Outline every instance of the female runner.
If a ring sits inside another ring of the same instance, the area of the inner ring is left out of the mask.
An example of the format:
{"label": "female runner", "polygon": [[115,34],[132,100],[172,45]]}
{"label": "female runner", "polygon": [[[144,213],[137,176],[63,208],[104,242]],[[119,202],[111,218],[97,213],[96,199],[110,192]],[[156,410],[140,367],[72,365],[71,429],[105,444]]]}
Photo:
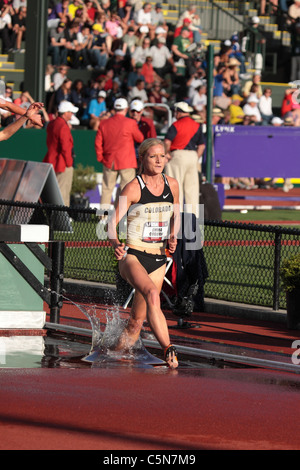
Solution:
{"label": "female runner", "polygon": [[[108,237],[114,249],[116,257],[119,261],[119,270],[121,275],[129,284],[135,288],[135,293],[129,320],[119,340],[118,349],[129,348],[133,346],[138,339],[144,322],[147,319],[151,329],[164,352],[165,360],[170,368],[178,367],[176,348],[170,344],[170,339],[166,320],[160,305],[160,293],[163,283],[166,265],[166,247],[168,243],[169,253],[174,253],[177,243],[177,235],[180,223],[179,204],[179,188],[176,180],[163,174],[166,159],[163,142],[155,138],[148,138],[139,147],[139,174],[136,178],[126,185],[121,194],[114,212],[108,224]],[[127,212],[127,236],[126,245],[119,241],[117,231],[118,223]]]}

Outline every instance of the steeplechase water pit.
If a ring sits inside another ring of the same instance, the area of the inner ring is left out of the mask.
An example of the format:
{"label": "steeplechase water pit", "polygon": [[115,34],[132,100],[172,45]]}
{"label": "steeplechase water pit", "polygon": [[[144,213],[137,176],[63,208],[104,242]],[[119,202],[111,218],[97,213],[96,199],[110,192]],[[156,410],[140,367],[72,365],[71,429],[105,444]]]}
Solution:
{"label": "steeplechase water pit", "polygon": [[[117,305],[103,305],[85,301],[80,303],[64,296],[64,304],[70,314],[61,317],[67,321],[59,324],[47,322],[42,334],[27,333],[26,335],[0,332],[0,368],[40,368],[92,368],[111,367],[157,368],[168,369],[163,360],[161,348],[147,326],[142,331],[141,338],[131,350],[116,352],[114,346],[125,324],[129,311]],[[190,341],[177,335],[181,328],[171,326],[170,332],[179,354],[180,360],[179,370],[213,369],[248,368],[264,368],[274,370],[291,372],[296,374],[300,374],[300,367],[293,363],[289,354],[251,349],[242,346],[224,346],[216,349],[214,343],[207,342],[203,343]],[[191,328],[201,329],[201,323],[191,324]]]}

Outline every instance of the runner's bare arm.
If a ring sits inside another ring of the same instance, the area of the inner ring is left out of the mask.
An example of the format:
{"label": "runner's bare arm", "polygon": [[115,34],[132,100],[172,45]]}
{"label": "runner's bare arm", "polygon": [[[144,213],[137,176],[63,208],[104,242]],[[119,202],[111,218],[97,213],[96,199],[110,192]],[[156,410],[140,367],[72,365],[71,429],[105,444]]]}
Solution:
{"label": "runner's bare arm", "polygon": [[140,190],[139,185],[136,179],[126,185],[121,193],[119,198],[115,209],[112,214],[109,218],[108,223],[108,236],[109,240],[115,251],[115,255],[118,260],[122,259],[125,253],[125,245],[119,241],[117,230],[117,227],[120,221],[126,214],[130,206],[138,201],[140,196]]}
{"label": "runner's bare arm", "polygon": [[[30,119],[33,123],[41,127],[43,127],[41,116],[38,114],[39,110],[43,108],[44,107],[43,103],[37,102],[32,103],[28,109],[26,110],[22,108],[14,103],[9,102],[1,98],[0,99],[0,108],[1,108],[12,113],[22,116],[26,115],[26,119]],[[36,111],[33,113],[28,113],[28,112],[30,108],[34,110]]]}

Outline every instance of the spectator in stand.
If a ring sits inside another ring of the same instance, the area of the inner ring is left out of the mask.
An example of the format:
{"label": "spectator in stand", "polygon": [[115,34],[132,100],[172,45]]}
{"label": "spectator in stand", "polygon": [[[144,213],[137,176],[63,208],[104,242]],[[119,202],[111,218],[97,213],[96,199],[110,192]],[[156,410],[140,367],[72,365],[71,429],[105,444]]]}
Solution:
{"label": "spectator in stand", "polygon": [[190,5],[187,10],[185,10],[179,18],[178,22],[176,26],[177,27],[178,27],[182,26],[185,19],[188,19],[190,22],[189,28],[193,33],[193,40],[196,44],[200,44],[201,40],[201,20],[198,14],[197,13],[197,6],[195,3],[194,5]]}
{"label": "spectator in stand", "polygon": [[231,43],[231,51],[229,55],[229,59],[234,58],[238,60],[240,64],[240,75],[242,79],[244,77],[243,76],[246,72],[245,61],[245,57],[241,50],[240,44],[239,44],[238,40],[238,36],[235,32],[231,37],[230,39]]}
{"label": "spectator in stand", "polygon": [[82,9],[84,5],[85,8],[86,8],[85,4],[83,2],[83,0],[74,0],[69,4],[68,9],[68,13],[71,20],[72,21],[75,19],[76,13],[78,9]]}
{"label": "spectator in stand", "polygon": [[244,123],[243,122],[243,121],[245,114],[241,106],[241,104],[243,100],[243,98],[237,94],[236,94],[232,96],[232,102],[229,107],[230,117],[229,123],[235,125]]}
{"label": "spectator in stand", "polygon": [[62,84],[55,92],[54,97],[54,101],[57,109],[61,101],[70,101],[71,99],[71,94],[72,80],[68,78],[65,78],[64,82]]}
{"label": "spectator in stand", "polygon": [[120,88],[120,81],[118,77],[115,77],[112,82],[112,88],[108,90],[106,100],[106,105],[108,110],[110,111],[114,109],[114,104],[116,100],[117,99],[122,97],[123,96],[122,92]]}
{"label": "spectator in stand", "polygon": [[299,20],[300,16],[300,0],[294,0],[293,4],[289,6],[288,11],[288,18],[290,23],[295,23]]}
{"label": "spectator in stand", "polygon": [[97,23],[92,26],[92,36],[90,48],[88,50],[88,54],[91,63],[88,67],[88,69],[93,69],[94,66],[96,70],[97,69],[104,69],[107,63],[108,59],[108,54],[105,37],[102,35],[103,29],[101,25]]}
{"label": "spectator in stand", "polygon": [[19,98],[15,98],[17,99],[13,100],[14,104],[15,104],[26,110],[28,109],[31,103],[30,100],[28,92],[22,92]]}
{"label": "spectator in stand", "polygon": [[156,45],[151,46],[150,51],[151,56],[153,60],[153,67],[155,72],[163,79],[167,73],[176,73],[177,69],[174,63],[173,57],[169,49],[166,45],[166,39],[163,37],[158,37]]}
{"label": "spectator in stand", "polygon": [[13,0],[12,3],[12,5],[16,13],[18,13],[20,9],[20,8],[24,7],[27,8],[27,0]]}
{"label": "spectator in stand", "polygon": [[128,94],[128,99],[130,103],[133,99],[139,98],[143,103],[149,102],[148,101],[148,96],[145,90],[145,82],[143,79],[139,79],[136,81],[136,85],[132,88]]}
{"label": "spectator in stand", "polygon": [[67,60],[68,50],[66,49],[66,45],[65,28],[66,26],[64,22],[59,22],[56,28],[49,29],[48,42],[48,55],[52,55],[52,65],[56,66],[63,65],[67,65]]}
{"label": "spectator in stand", "polygon": [[191,101],[193,97],[196,91],[197,90],[195,89],[204,84],[205,71],[202,67],[202,62],[200,57],[196,56],[193,60],[189,68],[189,78],[187,82],[188,88],[188,97]]}
{"label": "spectator in stand", "polygon": [[90,59],[89,52],[92,45],[93,37],[91,33],[90,27],[87,25],[83,25],[83,26],[77,35],[78,46],[78,50],[80,53],[80,64],[81,68],[85,69],[86,68],[90,65]]}
{"label": "spectator in stand", "polygon": [[105,30],[107,34],[106,39],[107,48],[108,52],[109,55],[113,55],[113,51],[120,47],[121,42],[120,39],[122,38],[123,34],[123,25],[125,28],[125,26],[121,20],[117,15],[118,14],[112,13],[111,18],[106,21],[105,26]]}
{"label": "spectator in stand", "polygon": [[149,29],[147,26],[143,26],[141,27],[140,27],[135,30],[135,34],[137,37],[137,47],[140,46],[142,46],[145,38],[148,37],[149,39],[148,32],[149,34]]}
{"label": "spectator in stand", "polygon": [[191,30],[190,29],[191,20],[187,18],[185,18],[181,26],[176,26],[173,38],[180,36],[182,29],[185,28],[189,31],[189,33],[188,37],[191,45],[193,42],[193,31]]}
{"label": "spectator in stand", "polygon": [[76,79],[72,84],[71,89],[70,100],[74,106],[78,107],[77,117],[81,120],[85,109],[87,105],[87,99],[86,97],[84,84],[82,80],[80,79]]}
{"label": "spectator in stand", "polygon": [[127,85],[127,87],[128,91],[133,90],[131,89],[135,86],[138,79],[145,81],[145,77],[143,76],[141,72],[142,66],[143,64],[139,62],[138,62],[128,74]]}
{"label": "spectator in stand", "polygon": [[226,69],[224,73],[224,78],[228,87],[228,88],[227,92],[228,96],[232,96],[234,94],[239,94],[240,92],[240,83],[239,76],[237,68],[239,64],[238,60],[232,57],[228,61]]}
{"label": "spectator in stand", "polygon": [[26,39],[25,35],[26,31],[26,26],[27,8],[23,6],[19,8],[18,13],[12,16],[11,42],[14,48],[14,52],[25,52],[25,50],[21,48],[22,42]]}
{"label": "spectator in stand", "polygon": [[51,64],[47,64],[46,66],[45,75],[45,94],[46,92],[45,105],[46,109],[48,109],[48,104],[51,97],[54,91],[54,87],[53,74],[55,70],[53,66]]}
{"label": "spectator in stand", "polygon": [[224,110],[228,108],[232,100],[227,96],[230,90],[230,86],[225,79],[225,75],[227,68],[226,64],[220,62],[215,71],[214,79],[213,98],[215,106],[220,108]]}
{"label": "spectator in stand", "polygon": [[102,91],[99,91],[97,99],[92,99],[89,104],[88,108],[89,120],[89,126],[92,130],[96,130],[97,132],[99,125],[100,121],[103,119],[106,113],[106,104],[105,100],[107,95],[105,91],[101,90]]}
{"label": "spectator in stand", "polygon": [[149,103],[156,104],[157,106],[148,108],[148,113],[150,117],[159,123],[160,123],[163,117],[164,121],[167,117],[167,112],[165,107],[158,105],[167,103],[170,96],[162,86],[161,82],[155,80],[152,87],[148,93],[148,99]]}
{"label": "spectator in stand", "polygon": [[158,76],[154,70],[152,63],[153,59],[152,59],[151,55],[146,58],[146,62],[143,65],[141,71],[145,79],[146,90],[150,90],[153,86],[154,85],[154,81],[158,81],[159,82],[163,80]]}
{"label": "spectator in stand", "polygon": [[284,119],[287,114],[287,113],[291,112],[294,103],[293,94],[294,93],[295,93],[296,88],[289,88],[285,90],[284,98],[283,99],[281,109],[281,117]]}
{"label": "spectator in stand", "polygon": [[127,55],[131,61],[131,57],[137,46],[138,39],[135,33],[134,27],[130,26],[127,31],[124,35],[122,39],[122,50],[126,56]]}
{"label": "spectator in stand", "polygon": [[203,122],[204,121],[206,116],[207,96],[207,86],[203,84],[196,88],[196,92],[193,96],[192,100],[191,101],[191,105],[194,109],[195,113],[199,115],[203,118]]}
{"label": "spectator in stand", "polygon": [[[134,11],[133,6],[131,0],[126,0],[128,1],[119,2],[119,4],[118,15],[124,24],[127,25],[127,32],[129,27],[133,28],[134,32],[137,28],[137,26],[134,20]],[[125,29],[124,34],[126,31]]]}
{"label": "spectator in stand", "polygon": [[61,2],[57,3],[55,7],[54,8],[55,13],[58,19],[66,24],[70,21],[71,21],[71,17],[70,17],[68,9],[69,9],[69,0],[62,0]]}
{"label": "spectator in stand", "polygon": [[293,124],[296,127],[300,127],[300,105],[297,103],[293,102],[291,111],[286,114],[285,117],[286,118],[292,118]]}
{"label": "spectator in stand", "polygon": [[300,78],[300,21],[299,21],[292,25],[291,30],[291,75],[290,77],[291,81],[299,80]]}
{"label": "spectator in stand", "polygon": [[244,98],[248,98],[250,94],[250,90],[253,84],[254,85],[258,85],[258,90],[257,95],[259,99],[262,95],[262,88],[260,84],[261,78],[261,74],[259,71],[255,71],[253,75],[252,80],[247,81],[244,86],[243,89],[243,96]]}
{"label": "spectator in stand", "polygon": [[2,40],[2,52],[3,54],[7,54],[8,52],[12,51],[13,47],[13,44],[12,44],[10,32],[12,27],[12,20],[11,18],[14,13],[13,7],[9,3],[8,5],[4,5],[1,7],[0,16],[0,37]]}
{"label": "spectator in stand", "polygon": [[116,49],[113,55],[109,60],[107,64],[107,70],[113,70],[115,76],[118,76],[121,80],[127,73],[128,67],[126,61],[124,53],[121,49]]}
{"label": "spectator in stand", "polygon": [[[1,125],[2,127],[6,127],[14,121],[14,116],[13,112],[9,109],[4,108],[0,107]],[[0,96],[0,98],[3,102],[3,98],[6,102],[10,103],[13,103],[13,91],[12,87],[8,86],[6,86],[5,92],[4,96]]]}
{"label": "spectator in stand", "polygon": [[56,91],[63,83],[67,77],[68,67],[65,65],[61,65],[56,73],[54,73],[53,78],[53,83],[54,91]]}
{"label": "spectator in stand", "polygon": [[[144,140],[151,137],[156,138],[157,136],[155,128],[152,119],[146,118],[143,115],[144,106],[141,100],[136,99],[131,102],[130,107],[130,112],[129,110],[130,117],[136,121],[139,129],[142,133],[144,137]],[[139,143],[136,142],[135,145],[136,156],[138,160],[138,151]]]}
{"label": "spectator in stand", "polygon": [[163,28],[166,34],[168,32],[168,28],[169,29],[164,17],[161,3],[156,3],[154,9],[151,10],[151,24],[155,26],[156,28],[159,27]]}
{"label": "spectator in stand", "polygon": [[77,69],[80,67],[81,49],[77,36],[79,32],[80,27],[78,19],[74,19],[69,25],[66,29],[65,33],[66,41],[66,48],[68,52],[68,56],[70,60],[72,68]]}
{"label": "spectator in stand", "polygon": [[270,125],[272,119],[274,114],[273,115],[272,102],[272,89],[270,88],[265,88],[263,92],[263,94],[259,100],[258,108],[259,108],[261,114],[262,120],[262,125]]}
{"label": "spectator in stand", "polygon": [[[273,6],[272,7],[270,10],[269,14],[273,15],[277,13],[278,1],[279,0],[270,0],[269,4]],[[260,0],[260,14],[261,16],[265,16],[266,14],[266,4],[267,0]]]}
{"label": "spectator in stand", "polygon": [[97,161],[103,164],[103,175],[101,205],[101,209],[106,210],[110,210],[113,190],[114,190],[117,178],[120,174],[121,179],[120,186],[120,191],[122,191],[126,184],[134,178],[136,174],[137,163],[134,145],[135,142],[140,143],[144,140],[144,136],[139,129],[136,121],[126,117],[128,110],[128,104],[127,100],[123,98],[119,98],[115,102],[114,106],[115,114],[109,118],[100,122],[95,141],[95,146]]}
{"label": "spectator in stand", "polygon": [[248,99],[247,98],[247,103],[243,106],[243,110],[246,116],[251,116],[252,121],[256,124],[260,124],[262,120],[260,112],[258,108],[258,104],[259,102],[258,98],[254,95],[250,95]]}
{"label": "spectator in stand", "polygon": [[152,19],[151,15],[152,7],[151,3],[146,2],[143,7],[137,12],[135,20],[138,27],[147,26],[149,30],[149,33],[150,39],[154,39],[156,26],[152,23]]}
{"label": "spectator in stand", "polygon": [[258,16],[251,17],[250,26],[251,27],[247,30],[247,34],[249,38],[248,49],[252,54],[253,60],[253,68],[260,71],[262,70],[263,66],[262,48],[266,40],[263,35],[263,28],[260,27],[260,20]]}
{"label": "spectator in stand", "polygon": [[145,37],[143,41],[142,46],[137,46],[135,50],[132,55],[131,64],[134,67],[138,62],[144,64],[148,56],[151,56],[150,45],[150,39],[149,37]]}
{"label": "spectator in stand", "polygon": [[92,26],[95,22],[96,18],[96,14],[97,12],[100,13],[102,12],[102,9],[98,0],[85,0],[86,11],[87,13],[86,23],[90,26]]}
{"label": "spectator in stand", "polygon": [[226,39],[225,41],[221,43],[221,48],[219,54],[220,58],[220,62],[228,64],[229,60],[229,56],[231,55],[232,51],[232,45],[230,40]]}
{"label": "spectator in stand", "polygon": [[190,59],[189,46],[191,45],[191,41],[189,37],[189,31],[187,27],[183,27],[181,31],[179,36],[174,38],[173,43],[171,47],[171,51],[173,55],[174,60],[174,64],[176,67],[176,73],[174,79],[175,86],[177,87],[176,99],[178,102],[184,100],[187,94],[187,86],[186,82],[187,72],[187,67]]}

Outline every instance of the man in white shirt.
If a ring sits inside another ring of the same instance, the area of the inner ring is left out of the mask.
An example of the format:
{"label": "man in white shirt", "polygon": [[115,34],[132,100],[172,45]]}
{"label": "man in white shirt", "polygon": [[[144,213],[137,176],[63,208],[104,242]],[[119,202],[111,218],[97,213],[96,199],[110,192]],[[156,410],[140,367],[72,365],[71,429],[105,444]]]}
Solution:
{"label": "man in white shirt", "polygon": [[131,62],[133,67],[138,63],[144,64],[148,56],[151,56],[150,47],[150,39],[147,37],[145,37],[141,46],[136,47],[133,53],[131,58]]}
{"label": "man in white shirt", "polygon": [[151,14],[152,6],[150,3],[145,3],[143,7],[137,12],[135,21],[139,27],[143,26],[147,26],[149,29],[149,35],[152,40],[155,36],[155,31],[156,27],[152,22]]}
{"label": "man in white shirt", "polygon": [[151,46],[150,51],[151,56],[153,61],[152,64],[155,71],[160,77],[164,77],[166,73],[171,71],[176,72],[176,66],[175,68],[173,57],[170,51],[166,45],[166,39],[163,37],[159,37],[157,40],[157,45]]}
{"label": "man in white shirt", "polygon": [[195,93],[193,96],[191,104],[197,113],[201,113],[204,112],[207,105],[207,97],[206,93],[207,89],[206,85],[200,85],[200,86],[196,88]]}
{"label": "man in white shirt", "polygon": [[136,85],[132,88],[128,94],[128,101],[130,102],[134,99],[138,98],[144,103],[148,102],[148,96],[144,88],[145,88],[145,84],[144,80],[140,79],[139,78],[136,82]]}
{"label": "man in white shirt", "polygon": [[259,100],[258,107],[260,111],[262,118],[262,124],[265,125],[269,125],[273,117],[272,102],[272,98],[271,96],[272,92],[271,88],[265,88],[263,94]]}

